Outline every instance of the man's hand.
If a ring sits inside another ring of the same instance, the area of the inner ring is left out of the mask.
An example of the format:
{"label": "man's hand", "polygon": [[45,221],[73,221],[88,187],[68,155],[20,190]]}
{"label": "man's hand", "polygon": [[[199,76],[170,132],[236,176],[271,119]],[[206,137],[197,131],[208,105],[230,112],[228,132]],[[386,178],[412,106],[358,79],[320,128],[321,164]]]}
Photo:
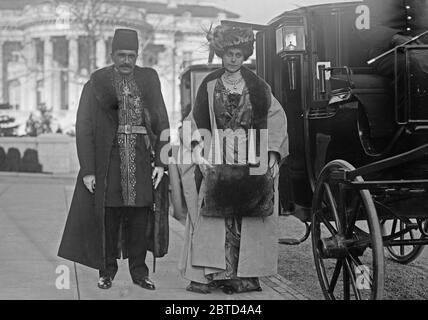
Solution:
{"label": "man's hand", "polygon": [[154,187],[154,189],[157,189],[158,186],[161,181],[162,178],[164,174],[164,168],[162,167],[155,167],[152,174],[152,180]]}
{"label": "man's hand", "polygon": [[271,171],[272,169],[272,174],[273,178],[276,178],[279,173],[278,156],[279,155],[275,152],[269,152],[269,167]]}
{"label": "man's hand", "polygon": [[89,191],[90,193],[94,193],[95,189],[95,175],[88,175],[84,177],[83,178],[83,182],[86,187]]}
{"label": "man's hand", "polygon": [[[397,46],[402,45],[407,42],[413,38],[412,36],[399,34],[396,34],[392,37],[391,42],[392,47],[396,47]],[[417,39],[417,40],[409,44],[413,44],[422,45],[425,44],[419,39]]]}

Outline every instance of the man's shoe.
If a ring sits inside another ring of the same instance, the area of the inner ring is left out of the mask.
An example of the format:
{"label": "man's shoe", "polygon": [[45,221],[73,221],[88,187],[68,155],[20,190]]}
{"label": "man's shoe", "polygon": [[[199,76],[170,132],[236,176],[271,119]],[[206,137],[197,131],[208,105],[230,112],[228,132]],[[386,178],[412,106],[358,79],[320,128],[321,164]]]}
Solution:
{"label": "man's shoe", "polygon": [[145,289],[151,290],[155,290],[155,286],[153,282],[147,277],[141,279],[137,279],[133,280],[133,283],[136,284]]}
{"label": "man's shoe", "polygon": [[107,289],[111,288],[112,284],[112,279],[109,277],[100,277],[98,283],[98,287],[101,289]]}

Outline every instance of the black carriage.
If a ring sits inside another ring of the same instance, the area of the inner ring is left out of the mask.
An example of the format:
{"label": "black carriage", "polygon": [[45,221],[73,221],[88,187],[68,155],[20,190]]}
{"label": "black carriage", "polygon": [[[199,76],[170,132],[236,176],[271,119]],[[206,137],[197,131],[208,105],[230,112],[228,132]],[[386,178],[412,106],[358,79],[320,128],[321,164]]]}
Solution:
{"label": "black carriage", "polygon": [[[420,58],[428,55],[428,46],[409,42],[394,49],[388,54],[395,57],[395,78],[386,78],[376,73],[373,64],[369,64],[371,48],[398,31],[398,27],[387,25],[389,10],[380,15],[372,6],[373,0],[311,6],[285,12],[265,26],[251,25],[257,31],[257,73],[267,81],[286,111],[290,144],[287,173],[279,178],[292,188],[282,188],[281,193],[295,204],[295,215],[308,225],[308,233],[299,241],[281,240],[287,244],[298,244],[312,234],[312,244],[315,264],[325,299],[382,299],[384,284],[384,247],[394,261],[405,264],[414,260],[428,242],[428,69]],[[427,1],[419,1],[425,6],[421,9],[427,10]],[[404,31],[412,30],[409,22]]]}

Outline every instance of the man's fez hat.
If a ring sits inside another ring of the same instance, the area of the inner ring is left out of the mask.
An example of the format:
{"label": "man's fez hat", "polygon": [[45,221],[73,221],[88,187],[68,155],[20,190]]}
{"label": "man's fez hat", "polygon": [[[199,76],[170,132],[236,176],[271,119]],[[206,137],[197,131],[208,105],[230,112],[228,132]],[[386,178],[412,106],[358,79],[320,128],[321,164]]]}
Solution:
{"label": "man's fez hat", "polygon": [[112,43],[112,52],[115,52],[117,50],[134,50],[138,52],[138,46],[139,48],[138,39],[138,35],[136,31],[131,29],[116,29],[115,32]]}

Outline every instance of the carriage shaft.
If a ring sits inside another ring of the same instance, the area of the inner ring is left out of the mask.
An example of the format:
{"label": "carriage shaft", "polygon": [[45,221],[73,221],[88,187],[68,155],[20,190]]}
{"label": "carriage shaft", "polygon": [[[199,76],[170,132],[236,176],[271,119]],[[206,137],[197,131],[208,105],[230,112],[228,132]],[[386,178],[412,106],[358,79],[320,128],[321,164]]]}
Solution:
{"label": "carriage shaft", "polygon": [[419,147],[404,153],[378,161],[356,169],[354,170],[344,172],[343,176],[344,180],[353,181],[356,177],[365,175],[387,169],[407,162],[425,157],[428,157],[428,143]]}

